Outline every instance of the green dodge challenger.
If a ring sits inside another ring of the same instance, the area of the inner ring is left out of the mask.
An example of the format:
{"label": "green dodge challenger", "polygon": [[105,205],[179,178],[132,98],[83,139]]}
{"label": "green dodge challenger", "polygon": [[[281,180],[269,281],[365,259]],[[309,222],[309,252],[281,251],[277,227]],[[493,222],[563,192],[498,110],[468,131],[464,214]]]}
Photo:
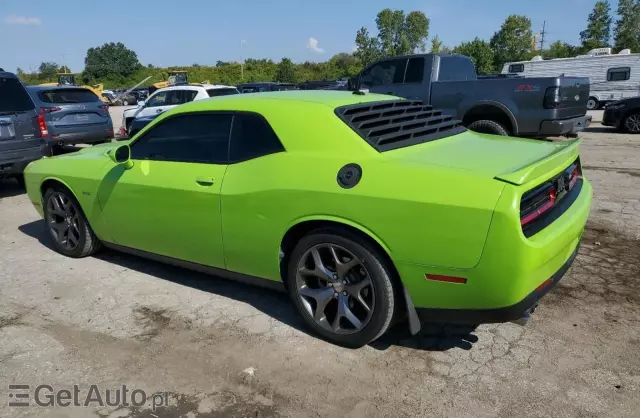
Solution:
{"label": "green dodge challenger", "polygon": [[229,278],[286,289],[303,320],[319,335],[336,344],[357,348],[381,336],[396,319],[406,319],[413,334],[427,321],[475,324],[512,321],[525,322],[541,297],[560,280],[576,256],[592,201],[592,187],[582,174],[577,141],[555,143],[472,133],[444,113],[420,102],[358,92],[292,91],[230,96],[185,104],[163,114],[127,142],[107,144],[31,163],[24,172],[29,198],[44,220],[56,251],[71,257],[89,256],[103,246]]}

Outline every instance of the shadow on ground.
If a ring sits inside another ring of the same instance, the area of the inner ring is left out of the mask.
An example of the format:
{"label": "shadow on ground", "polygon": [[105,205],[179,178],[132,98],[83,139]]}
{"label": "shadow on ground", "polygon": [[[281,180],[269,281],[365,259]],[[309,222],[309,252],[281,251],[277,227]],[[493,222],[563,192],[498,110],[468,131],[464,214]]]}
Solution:
{"label": "shadow on ground", "polygon": [[621,133],[618,131],[613,127],[597,126],[593,126],[593,125],[584,129],[584,132],[599,133],[608,133],[612,134]]}
{"label": "shadow on ground", "polygon": [[25,190],[18,185],[17,181],[13,178],[5,178],[0,180],[0,198],[11,197],[26,193]]}
{"label": "shadow on ground", "polygon": [[[218,295],[251,305],[265,314],[302,332],[311,335],[307,327],[295,311],[286,293],[274,290],[256,287],[184,269],[107,249],[102,249],[95,258],[181,285]],[[472,334],[476,326],[465,326],[442,324],[425,324],[419,334],[415,336],[410,335],[405,321],[400,321],[382,337],[369,345],[378,350],[386,350],[393,346],[397,346],[430,351],[444,351],[454,348],[471,349],[473,343],[477,342],[478,338]],[[24,234],[38,240],[43,245],[54,250],[47,236],[43,221],[39,220],[23,225],[18,228]]]}

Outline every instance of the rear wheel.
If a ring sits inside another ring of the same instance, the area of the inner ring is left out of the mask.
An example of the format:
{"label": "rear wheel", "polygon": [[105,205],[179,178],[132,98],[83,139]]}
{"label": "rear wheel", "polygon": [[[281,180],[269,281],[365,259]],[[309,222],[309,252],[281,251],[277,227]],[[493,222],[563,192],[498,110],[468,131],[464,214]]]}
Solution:
{"label": "rear wheel", "polygon": [[596,98],[592,97],[590,97],[587,102],[587,109],[590,110],[594,110],[598,108],[599,106],[599,102]]}
{"label": "rear wheel", "polygon": [[636,134],[640,133],[640,113],[635,113],[625,117],[623,124],[624,130],[630,133]]}
{"label": "rear wheel", "polygon": [[478,120],[468,125],[468,129],[472,130],[479,133],[483,133],[497,135],[507,136],[509,133],[507,129],[501,124],[495,121],[491,120]]}
{"label": "rear wheel", "polygon": [[345,231],[335,230],[318,230],[302,238],[293,251],[289,259],[287,282],[287,288],[296,309],[311,328],[330,342],[349,347],[360,347],[380,337],[389,327],[393,318],[395,299],[391,278],[391,273],[385,265],[384,259],[374,247]]}
{"label": "rear wheel", "polygon": [[65,188],[61,186],[55,186],[48,189],[45,193],[43,201],[44,203],[44,216],[47,230],[52,239],[55,250],[67,256],[75,258],[79,258],[88,256],[94,253],[99,249],[100,243],[88,223],[81,209],[79,204],[72,194]]}

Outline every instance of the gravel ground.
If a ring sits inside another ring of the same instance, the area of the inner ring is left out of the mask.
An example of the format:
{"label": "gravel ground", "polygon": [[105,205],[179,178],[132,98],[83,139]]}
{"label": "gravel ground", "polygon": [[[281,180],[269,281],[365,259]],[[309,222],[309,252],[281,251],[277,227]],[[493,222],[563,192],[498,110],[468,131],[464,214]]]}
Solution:
{"label": "gravel ground", "polygon": [[584,241],[575,264],[557,288],[544,299],[527,327],[508,324],[479,326],[476,330],[457,327],[430,327],[412,339],[399,327],[379,341],[356,351],[330,345],[308,334],[285,296],[108,251],[87,259],[68,259],[51,250],[42,222],[24,195],[9,181],[0,182],[0,386],[6,389],[9,384],[48,384],[57,390],[79,385],[85,397],[90,384],[113,389],[122,386],[167,394],[168,405],[152,411],[149,403],[139,407],[38,407],[8,407],[8,392],[0,409],[0,417],[206,417],[231,416],[254,417],[372,417],[438,416],[443,417],[565,417],[584,416],[639,417],[640,407],[640,137],[619,134],[595,124],[583,136],[582,156],[585,172],[595,186],[595,200]]}

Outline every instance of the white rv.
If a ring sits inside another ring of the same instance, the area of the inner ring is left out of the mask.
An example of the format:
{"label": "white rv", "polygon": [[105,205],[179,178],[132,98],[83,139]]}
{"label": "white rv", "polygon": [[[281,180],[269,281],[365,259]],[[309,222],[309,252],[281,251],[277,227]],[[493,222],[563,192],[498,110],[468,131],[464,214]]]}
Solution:
{"label": "white rv", "polygon": [[529,61],[512,62],[504,64],[502,74],[515,74],[526,77],[553,77],[558,75],[588,77],[590,81],[590,97],[587,103],[587,109],[595,109],[603,105],[607,102],[640,95],[640,54],[632,52],[628,49],[623,50],[616,54],[611,54],[611,48],[601,48],[591,50],[585,55],[581,55],[571,58],[562,58],[545,60],[540,56],[536,56]]}

